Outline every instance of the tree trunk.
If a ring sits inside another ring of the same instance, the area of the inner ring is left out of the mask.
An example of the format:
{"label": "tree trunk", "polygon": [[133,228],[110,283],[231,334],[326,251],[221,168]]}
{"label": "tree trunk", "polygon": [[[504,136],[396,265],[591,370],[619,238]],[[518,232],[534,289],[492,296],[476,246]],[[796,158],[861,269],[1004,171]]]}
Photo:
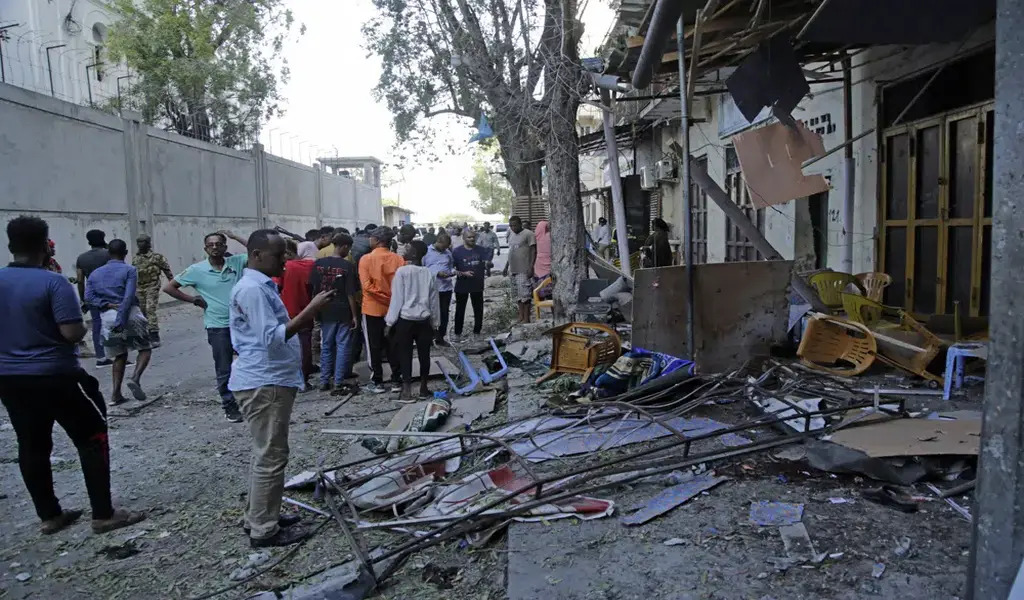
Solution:
{"label": "tree trunk", "polygon": [[528,134],[522,133],[520,128],[509,128],[499,127],[496,122],[495,129],[505,170],[505,175],[516,197],[523,196],[533,196],[541,193],[541,169],[544,159],[544,152],[539,143]]}

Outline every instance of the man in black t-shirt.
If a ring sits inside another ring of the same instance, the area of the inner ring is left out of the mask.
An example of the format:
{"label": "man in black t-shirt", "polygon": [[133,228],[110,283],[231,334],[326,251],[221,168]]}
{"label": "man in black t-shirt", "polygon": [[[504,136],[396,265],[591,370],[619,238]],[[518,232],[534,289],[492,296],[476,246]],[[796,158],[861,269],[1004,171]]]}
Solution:
{"label": "man in black t-shirt", "polygon": [[354,296],[358,290],[358,274],[355,264],[347,259],[353,240],[348,234],[339,234],[333,237],[334,255],[316,260],[309,282],[311,295],[331,289],[337,292],[333,299],[318,313],[317,318],[321,325],[322,338],[321,347],[321,391],[331,390],[331,378],[333,374],[335,388],[342,388],[345,380],[350,374],[353,366],[350,360],[353,341],[353,333],[356,328],[356,316],[358,311]]}
{"label": "man in black t-shirt", "polygon": [[98,366],[108,366],[113,364],[113,360],[106,358],[102,342],[101,329],[100,308],[87,305],[85,301],[85,287],[87,278],[98,268],[105,265],[111,258],[107,249],[104,231],[94,229],[87,232],[86,237],[91,249],[83,253],[77,258],[75,266],[79,296],[82,303],[82,312],[90,312],[93,346]]}

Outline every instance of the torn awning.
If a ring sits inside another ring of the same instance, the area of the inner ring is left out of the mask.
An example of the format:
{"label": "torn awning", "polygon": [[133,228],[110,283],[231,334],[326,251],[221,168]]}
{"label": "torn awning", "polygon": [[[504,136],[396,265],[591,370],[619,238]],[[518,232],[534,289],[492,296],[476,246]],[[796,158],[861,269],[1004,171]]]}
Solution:
{"label": "torn awning", "polygon": [[823,155],[825,151],[821,136],[812,132],[801,122],[796,122],[796,129],[777,123],[738,134],[732,139],[743,174],[743,179],[749,191],[752,203],[758,209],[826,191],[830,188],[823,175],[804,175],[801,166],[804,161],[810,158]]}

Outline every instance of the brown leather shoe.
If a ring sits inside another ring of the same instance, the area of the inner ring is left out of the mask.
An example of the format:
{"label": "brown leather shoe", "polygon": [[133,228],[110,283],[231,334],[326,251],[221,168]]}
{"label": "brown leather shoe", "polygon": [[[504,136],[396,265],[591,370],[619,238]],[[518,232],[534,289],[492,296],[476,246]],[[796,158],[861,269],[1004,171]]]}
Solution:
{"label": "brown leather shoe", "polygon": [[93,519],[91,525],[94,533],[99,534],[108,532],[135,524],[145,519],[146,515],[141,512],[134,512],[121,509],[116,509],[110,519]]}
{"label": "brown leather shoe", "polygon": [[290,545],[303,541],[311,534],[303,528],[295,527],[281,528],[272,536],[265,538],[250,538],[250,544],[252,548],[259,548]]}
{"label": "brown leather shoe", "polygon": [[84,512],[80,510],[64,510],[59,516],[42,521],[40,528],[40,532],[44,535],[51,535],[64,529],[78,520]]}

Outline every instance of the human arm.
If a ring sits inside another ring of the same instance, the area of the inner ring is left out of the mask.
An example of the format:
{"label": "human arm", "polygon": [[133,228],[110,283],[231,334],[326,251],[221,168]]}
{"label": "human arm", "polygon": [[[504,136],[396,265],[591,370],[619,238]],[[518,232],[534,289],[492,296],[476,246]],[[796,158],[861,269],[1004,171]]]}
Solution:
{"label": "human arm", "polygon": [[439,290],[436,281],[431,281],[429,293],[430,301],[429,303],[431,312],[430,317],[431,326],[435,331],[439,328],[440,322],[440,311]]}
{"label": "human arm", "polygon": [[248,240],[239,236],[228,230],[221,230],[218,232],[226,237],[239,243],[244,246],[247,246]]}
{"label": "human arm", "polygon": [[124,326],[130,313],[132,307],[137,302],[136,296],[138,285],[138,273],[136,268],[132,267],[127,272],[126,277],[126,281],[124,293],[118,307],[118,313],[114,323],[115,328]]}
{"label": "human arm", "polygon": [[385,316],[385,324],[390,327],[396,323],[400,316],[401,308],[405,300],[405,279],[404,274],[397,271],[392,282],[391,295],[388,311]]}
{"label": "human arm", "polygon": [[158,266],[167,279],[169,280],[173,279],[173,273],[165,257],[160,255]]}
{"label": "human arm", "polygon": [[192,267],[190,266],[182,273],[177,277],[166,282],[162,288],[163,292],[176,299],[199,307],[205,309],[207,308],[207,304],[201,296],[193,296],[181,291],[182,287],[194,286],[195,282],[192,277]]}
{"label": "human arm", "polygon": [[82,309],[83,313],[87,312],[87,306],[85,284],[86,279],[82,270],[76,266],[76,283],[78,292],[78,296],[81,300],[83,304]]}
{"label": "human arm", "polygon": [[359,266],[360,281],[362,286],[364,297],[368,296],[376,300],[382,304],[388,303],[390,298],[386,290],[384,290],[370,272],[370,261],[365,261],[361,260]]}
{"label": "human arm", "polygon": [[85,337],[87,330],[83,321],[78,299],[75,295],[75,290],[67,280],[61,278],[54,280],[50,288],[50,307],[54,320],[57,324],[62,337],[70,344],[76,344]]}

